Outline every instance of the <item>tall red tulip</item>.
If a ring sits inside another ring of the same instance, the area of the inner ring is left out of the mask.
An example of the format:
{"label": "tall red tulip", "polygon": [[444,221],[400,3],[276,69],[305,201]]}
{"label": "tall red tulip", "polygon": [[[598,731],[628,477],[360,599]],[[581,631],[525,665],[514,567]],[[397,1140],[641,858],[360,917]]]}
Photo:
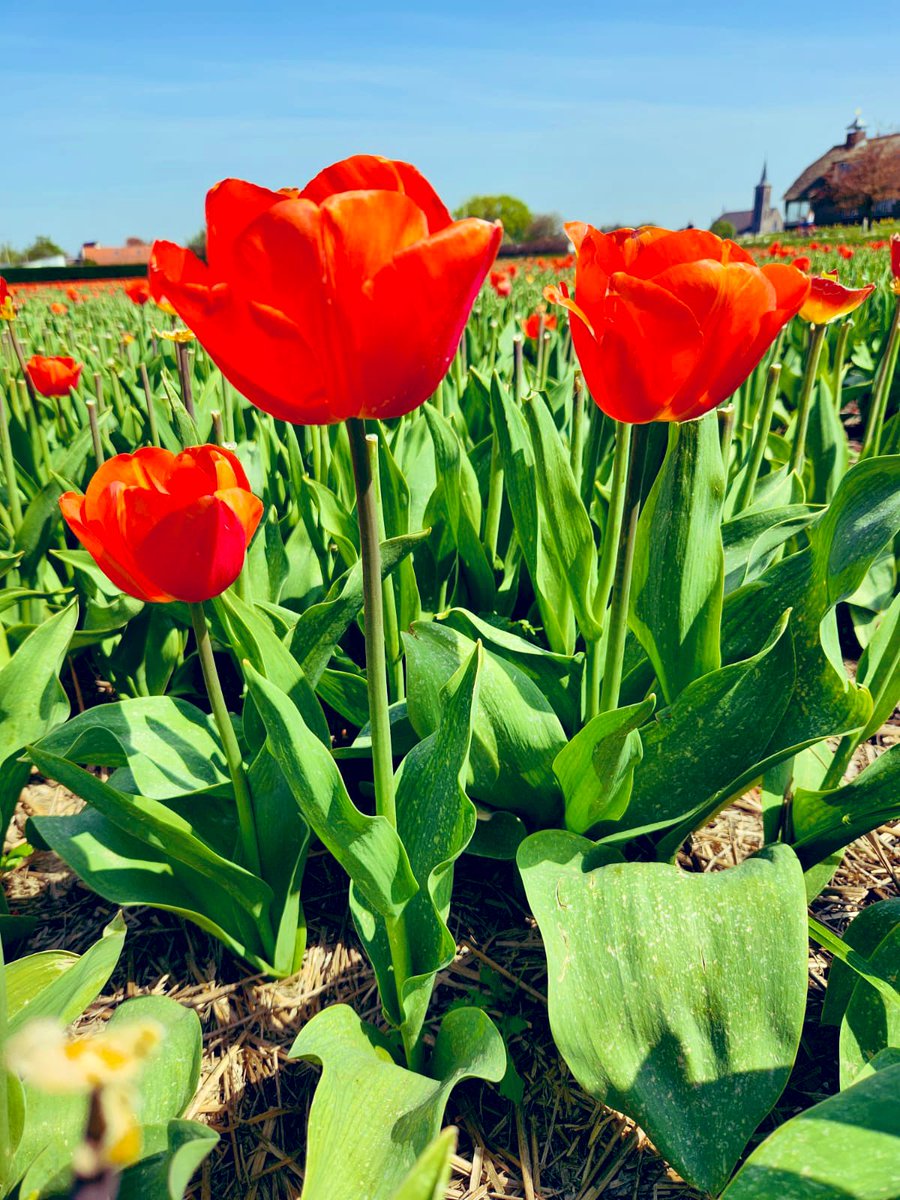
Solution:
{"label": "tall red tulip", "polygon": [[891,268],[894,282],[892,286],[894,291],[900,296],[900,234],[896,233],[891,236],[890,243]]}
{"label": "tall red tulip", "polygon": [[781,263],[759,267],[750,254],[738,245],[701,230],[670,231],[660,228],[622,229],[607,235],[580,222],[565,227],[576,249],[575,298],[570,300],[566,286],[545,288],[545,298],[571,309],[573,343],[587,383],[598,406],[614,419],[630,423],[692,420],[727,399],[750,373],[783,326],[798,312],[809,291],[809,281],[798,269]]}
{"label": "tall red tulip", "polygon": [[528,317],[521,320],[521,327],[526,337],[535,341],[539,336],[541,328],[541,321],[543,317],[543,327],[545,331],[555,330],[557,325],[557,317],[552,314],[543,314],[539,310],[531,313]]}
{"label": "tall red tulip", "polygon": [[801,318],[815,325],[824,325],[855,310],[871,295],[875,288],[874,284],[868,284],[861,288],[853,289],[845,287],[838,282],[838,273],[834,271],[812,278],[810,292],[799,312]]}
{"label": "tall red tulip", "polygon": [[95,473],[84,495],[68,492],[61,497],[60,505],[65,521],[114,585],[145,602],[170,602],[176,600],[195,603],[217,596],[232,584],[242,569],[246,550],[262,515],[262,503],[251,491],[244,469],[234,454],[216,446],[204,445],[185,449],[177,455],[161,448],[145,447],[132,454],[120,454],[106,461]]}
{"label": "tall red tulip", "polygon": [[0,319],[5,320],[12,320],[15,316],[15,306],[6,280],[0,275]]}
{"label": "tall red tulip", "polygon": [[276,192],[231,178],[213,187],[207,198],[207,266],[189,251],[168,242],[155,242],[149,265],[153,298],[167,298],[227,377],[252,403],[280,418],[302,424],[332,423],[353,417],[397,417],[417,407],[432,394],[451,363],[474,299],[495,257],[502,235],[501,227],[474,218],[455,222],[429,183],[411,165],[373,156],[354,156],[325,169],[300,191]]}
{"label": "tall red tulip", "polygon": [[44,397],[58,397],[67,395],[71,389],[78,385],[83,366],[71,357],[65,356],[47,356],[33,355],[26,364],[26,370],[33,386]]}

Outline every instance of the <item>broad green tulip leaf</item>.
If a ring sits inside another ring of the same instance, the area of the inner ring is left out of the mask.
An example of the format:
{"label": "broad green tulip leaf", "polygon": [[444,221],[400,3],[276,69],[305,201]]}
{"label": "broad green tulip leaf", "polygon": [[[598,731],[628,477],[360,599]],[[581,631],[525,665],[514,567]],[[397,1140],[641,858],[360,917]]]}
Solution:
{"label": "broad green tulip leaf", "polygon": [[382,1003],[395,1026],[402,1026],[406,1043],[414,1044],[420,1036],[437,972],[446,968],[456,955],[456,942],[447,925],[453,882],[453,864],[470,842],[476,825],[476,811],[464,791],[483,651],[477,644],[468,660],[442,690],[439,727],[414,747],[403,761],[396,777],[397,830],[408,856],[419,889],[403,910],[402,923],[411,952],[410,975],[398,998],[385,922],[352,886],[350,902],[355,924],[377,975]]}
{"label": "broad green tulip leaf", "polygon": [[[197,877],[198,887],[217,886],[240,908],[244,909],[255,922],[260,922],[268,912],[272,897],[271,889],[259,878],[213,849],[196,835],[190,821],[163,803],[146,797],[123,793],[67,760],[31,746],[28,754],[41,772],[69,789],[122,831]],[[44,818],[38,827],[43,834],[48,823],[61,818]]]}
{"label": "broad green tulip leaf", "polygon": [[269,509],[247,553],[244,571],[250,586],[250,591],[255,602],[264,602],[278,603],[289,571],[289,563],[279,528],[275,507]]}
{"label": "broad green tulip leaf", "polygon": [[123,907],[148,906],[172,912],[196,924],[262,973],[279,974],[268,960],[259,933],[250,940],[246,922],[242,922],[232,898],[210,878],[200,876],[171,859],[166,852],[124,832],[118,825],[89,807],[74,816],[30,818],[28,825],[87,885],[104,898]]}
{"label": "broad green tulip leaf", "polygon": [[5,970],[8,1010],[8,1032],[13,1033],[27,1021],[38,1018],[52,1018],[65,1025],[71,1023],[96,999],[111,976],[118,962],[125,939],[126,927],[120,912],[104,930],[102,937],[81,956],[50,951],[24,957],[7,964]]}
{"label": "broad green tulip leaf", "polygon": [[246,667],[248,686],[266,730],[269,751],[282,772],[306,822],[344,869],[373,909],[385,918],[396,919],[417,888],[405,849],[397,834],[385,817],[364,815],[351,801],[332,755],[306,726],[298,710],[281,690],[251,667]]}
{"label": "broad green tulip leaf", "polygon": [[164,1124],[146,1127],[143,1131],[144,1143],[143,1150],[148,1156],[122,1173],[117,1200],[182,1200],[194,1174],[219,1141],[219,1135],[208,1126],[196,1121],[173,1119]]}
{"label": "broad green tulip leaf", "polygon": [[535,461],[535,477],[541,509],[541,522],[547,533],[547,545],[552,548],[558,574],[565,582],[580,632],[587,641],[596,641],[600,634],[604,614],[595,612],[595,594],[597,586],[597,550],[590,520],[576,485],[569,458],[546,404],[537,393],[532,393],[522,405],[531,438]]}
{"label": "broad green tulip leaf", "polygon": [[156,1125],[182,1115],[191,1101],[199,1083],[202,1058],[202,1032],[199,1019],[195,1011],[165,996],[147,995],[128,1000],[118,1006],[108,1022],[108,1029],[117,1029],[139,1021],[156,1021],[163,1029],[163,1041],[157,1053],[150,1057],[139,1076],[140,1118],[143,1124]]}
{"label": "broad green tulip leaf", "polygon": [[[900,924],[900,897],[893,897],[867,905],[851,922],[843,934],[843,942],[864,959],[869,960],[884,937]],[[835,955],[829,969],[826,995],[822,1010],[821,1019],[823,1024],[839,1026],[859,977],[847,964]]]}
{"label": "broad green tulip leaf", "polygon": [[840,1088],[845,1088],[854,1082],[862,1068],[884,1049],[900,1049],[900,923],[887,932],[872,952],[869,959],[871,969],[892,983],[895,990],[890,998],[883,990],[874,988],[865,979],[858,979],[841,1021],[839,1047]]}
{"label": "broad green tulip leaf", "polygon": [[[215,600],[215,608],[227,632],[231,646],[239,662],[247,662],[284,692],[299,711],[305,724],[325,746],[330,746],[330,735],[326,719],[312,686],[303,669],[260,610],[244,602],[232,591],[224,593]],[[253,753],[257,753],[265,741],[266,734],[252,702],[245,702],[243,716],[244,733]]]}
{"label": "broad green tulip leaf", "polygon": [[831,791],[815,791],[799,788],[795,790],[791,807],[792,843],[804,866],[812,866],[865,833],[890,820],[900,817],[900,745],[893,745],[847,785]]}
{"label": "broad green tulip leaf", "polygon": [[758,576],[770,563],[772,552],[792,537],[802,532],[821,510],[818,506],[802,505],[790,505],[778,508],[746,511],[726,522],[722,527],[725,570],[725,592],[729,593]]}
{"label": "broad green tulip leaf", "polygon": [[444,1200],[451,1175],[451,1160],[456,1148],[457,1136],[455,1128],[449,1127],[441,1132],[422,1152],[410,1171],[394,1194],[392,1200]]}
{"label": "broad green tulip leaf", "polygon": [[[340,586],[336,585],[327,598],[305,610],[297,621],[290,639],[291,653],[300,664],[312,687],[318,687],[322,674],[330,661],[341,638],[362,610],[363,602],[362,570],[360,564],[355,564],[345,576]],[[429,534],[429,529],[389,540],[381,544],[382,579],[387,578]]]}
{"label": "broad green tulip leaf", "polygon": [[[381,424],[378,445],[381,510],[388,539],[406,538],[410,531],[410,514],[411,494],[409,486],[392,452],[386,430]],[[396,567],[393,582],[396,595],[399,628],[406,628],[421,616],[421,602],[412,559],[407,555]],[[385,571],[384,560],[381,571]]]}
{"label": "broad green tulip leaf", "polygon": [[21,560],[23,552],[17,552],[13,553],[0,551],[0,579],[4,576],[11,570],[15,568]]}
{"label": "broad green tulip leaf", "polygon": [[896,1102],[900,1084],[900,1064],[886,1059],[883,1068],[872,1072],[849,1088],[800,1113],[777,1128],[751,1155],[724,1192],[721,1200],[819,1200],[895,1200],[900,1186],[900,1105]]}
{"label": "broad green tulip leaf", "polygon": [[25,744],[36,740],[65,720],[70,710],[68,698],[59,681],[59,674],[77,622],[78,607],[72,604],[33,630],[0,671],[0,816],[5,830],[12,816],[12,811],[28,774],[28,767],[15,761]]}
{"label": "broad green tulip leaf", "polygon": [[516,535],[534,588],[535,597],[550,648],[557,653],[570,654],[574,648],[574,630],[566,582],[553,567],[553,557],[548,545],[549,538],[540,516],[534,452],[525,419],[518,404],[514,403],[506,387],[494,373],[490,387],[492,419],[504,472],[505,491],[514,522]]}
{"label": "broad green tulip leaf", "polygon": [[[566,736],[557,716],[531,679],[517,665],[486,650],[480,680],[478,704],[469,762],[468,793],[475,800],[494,807],[509,809],[523,816],[542,823],[552,822],[562,807],[559,788],[552,771],[553,760],[566,743]],[[408,713],[413,726],[421,738],[437,729],[441,713],[441,689],[471,655],[476,643],[443,623],[418,621],[404,638],[408,671]]]}
{"label": "broad green tulip leaf", "polygon": [[837,934],[810,915],[808,921],[810,938],[829,951],[856,974],[882,995],[889,1004],[894,1002],[896,993],[896,980],[890,978],[868,960],[863,957]]}
{"label": "broad green tulip leaf", "polygon": [[621,831],[607,836],[617,842],[640,831],[662,830],[675,824],[680,845],[682,826],[690,828],[744,789],[744,781],[752,778],[769,754],[772,740],[788,704],[794,684],[794,653],[785,618],[780,621],[764,649],[745,661],[729,665],[690,683],[671,707],[658,713],[654,722],[642,729],[643,758],[635,764],[630,802],[620,823]]}
{"label": "broad green tulip leaf", "polygon": [[756,1127],[775,1104],[788,1079],[800,1039],[807,992],[806,900],[801,868],[789,846],[775,845],[731,870],[692,874],[662,863],[610,862],[589,869],[599,852],[593,843],[568,832],[543,831],[530,836],[519,850],[518,861],[529,902],[541,930],[548,962],[549,1016],[556,1045],[581,1086],[593,1097],[632,1117],[649,1135],[663,1157],[699,1190],[715,1192],[723,1186]]}
{"label": "broad green tulip leaf", "polygon": [[724,556],[720,529],[725,483],[716,414],[710,413],[697,421],[670,422],[668,452],[639,517],[628,622],[651,660],[667,703],[672,703],[689,684],[721,667],[720,630],[724,589]]}
{"label": "broad green tulip leaf", "polygon": [[477,821],[471,842],[467,848],[468,853],[476,856],[503,861],[514,861],[520,844],[529,832],[523,821],[514,813],[504,810],[490,810],[477,808]]}
{"label": "broad green tulip leaf", "polygon": [[497,625],[462,608],[453,608],[436,619],[440,625],[444,623],[473,640],[480,640],[489,652],[514,664],[530,678],[549,702],[566,730],[574,731],[580,722],[581,690],[584,655],[580,653],[574,655],[556,654],[514,632],[504,624]]}
{"label": "broad green tulip leaf", "polygon": [[109,781],[120,790],[163,801],[203,793],[229,798],[231,783],[213,718],[182,699],[155,695],[97,706],[80,713],[36,743],[38,749],[80,764],[119,768]]}
{"label": "broad green tulip leaf", "polygon": [[655,705],[655,696],[640,704],[625,707],[593,717],[555,758],[554,769],[564,795],[566,828],[580,834],[595,834],[600,823],[616,821],[626,811],[631,795],[635,769],[644,755],[639,729],[651,718]]}
{"label": "broad green tulip leaf", "polygon": [[806,440],[806,477],[811,479],[811,486],[807,488],[808,499],[817,503],[827,503],[833,496],[847,472],[849,461],[849,446],[846,432],[836,408],[834,397],[827,380],[821,374],[811,403]]}
{"label": "broad green tulip leaf", "polygon": [[253,801],[262,875],[273,891],[272,922],[275,932],[275,942],[272,961],[276,974],[287,976],[299,970],[306,944],[306,927],[300,895],[310,835],[289,785],[268,748],[264,745],[247,774]]}
{"label": "broad green tulip leaf", "polygon": [[870,719],[858,737],[859,744],[866,741],[885,724],[900,700],[900,593],[893,601],[875,630],[859,661],[856,680],[868,689],[873,699],[873,710]]}
{"label": "broad green tulip leaf", "polygon": [[474,471],[453,427],[431,404],[425,404],[423,410],[433,442],[437,480],[436,488],[426,515],[434,524],[445,523],[445,531],[457,552],[477,608],[488,612],[493,609],[496,590],[493,571],[481,539],[482,508],[480,495]]}
{"label": "broad green tulip leaf", "polygon": [[324,1069],[310,1109],[302,1200],[395,1200],[395,1194],[440,1130],[444,1109],[454,1085],[466,1078],[475,1077],[497,1082],[503,1075],[507,1058],[502,1039],[487,1015],[478,1009],[460,1008],[447,1013],[438,1034],[430,1066],[430,1076],[420,1075],[395,1064],[380,1034],[344,1005],[334,1005],[320,1012],[302,1029],[288,1057],[317,1060]]}
{"label": "broad green tulip leaf", "polygon": [[[63,452],[52,463],[53,473],[27,505],[21,523],[15,534],[15,548],[25,552],[19,567],[23,578],[31,578],[47,551],[54,527],[61,520],[58,500],[66,489],[66,482],[80,477],[92,445],[92,437],[89,427],[83,426]],[[111,409],[97,415],[101,428],[112,419]]]}

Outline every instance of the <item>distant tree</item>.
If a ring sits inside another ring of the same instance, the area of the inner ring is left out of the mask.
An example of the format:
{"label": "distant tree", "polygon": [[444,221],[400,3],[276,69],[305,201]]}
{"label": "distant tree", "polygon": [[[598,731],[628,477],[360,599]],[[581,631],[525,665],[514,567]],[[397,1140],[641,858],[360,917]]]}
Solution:
{"label": "distant tree", "polygon": [[187,247],[202,260],[206,261],[207,231],[203,228],[187,241]]}
{"label": "distant tree", "polygon": [[64,255],[65,251],[47,235],[39,235],[34,240],[22,253],[23,261],[28,262],[38,259],[60,255]]}
{"label": "distant tree", "polygon": [[862,153],[858,153],[851,160],[835,165],[826,184],[829,196],[838,208],[859,208],[864,216],[871,218],[875,205],[881,201],[900,199],[900,158],[890,141],[877,139],[867,144]]}
{"label": "distant tree", "polygon": [[9,243],[0,243],[0,263],[11,265],[16,265],[22,261],[22,256],[20,251],[19,251]]}
{"label": "distant tree", "polygon": [[564,233],[562,217],[556,213],[542,213],[534,215],[523,239],[528,242],[545,240],[562,237]]}
{"label": "distant tree", "polygon": [[728,239],[733,239],[736,235],[736,230],[733,224],[727,220],[720,218],[713,222],[710,228],[710,232],[721,238]]}
{"label": "distant tree", "polygon": [[503,225],[505,239],[514,242],[523,241],[532,223],[533,217],[527,205],[519,199],[505,194],[472,197],[457,209],[453,214],[456,219],[467,217],[476,217],[491,221],[500,220]]}

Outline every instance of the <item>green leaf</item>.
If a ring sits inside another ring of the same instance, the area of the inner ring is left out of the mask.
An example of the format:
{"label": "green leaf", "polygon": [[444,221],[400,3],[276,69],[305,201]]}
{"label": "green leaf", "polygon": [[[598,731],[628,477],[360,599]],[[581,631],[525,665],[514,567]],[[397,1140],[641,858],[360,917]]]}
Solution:
{"label": "green leaf", "polygon": [[792,537],[798,535],[822,510],[816,506],[799,504],[759,510],[748,510],[722,525],[725,572],[725,590],[727,594],[757,577],[771,562],[772,552]]}
{"label": "green leaf", "polygon": [[[843,943],[865,959],[869,959],[882,939],[896,926],[900,924],[900,897],[894,897],[867,905],[853,920],[843,934]],[[839,1026],[859,976],[838,957],[834,957],[829,970],[826,996],[823,1006],[821,1018],[823,1024]]]}
{"label": "green leaf", "polygon": [[298,710],[281,690],[251,667],[246,667],[248,686],[266,730],[268,748],[284,775],[305,820],[351,878],[373,909],[385,917],[396,918],[417,889],[406,852],[396,832],[384,816],[369,816],[360,812],[351,801],[332,755],[306,726]]}
{"label": "green leaf", "polygon": [[194,1174],[219,1141],[219,1134],[201,1122],[176,1119],[164,1124],[143,1129],[144,1150],[153,1149],[157,1151],[122,1173],[117,1200],[182,1200]]}
{"label": "green leaf", "polygon": [[8,1012],[8,1033],[12,1034],[27,1021],[40,1018],[52,1018],[65,1025],[71,1023],[96,999],[111,976],[118,962],[125,939],[126,927],[120,912],[104,930],[102,937],[81,956],[52,951],[26,956],[5,965]]}
{"label": "green leaf", "polygon": [[858,953],[838,935],[813,917],[808,916],[809,936],[848,967],[857,975],[868,983],[890,1003],[894,1002],[897,981],[891,980]]}
{"label": "green leaf", "polygon": [[787,1082],[802,1031],[807,987],[806,899],[801,868],[790,848],[777,844],[730,870],[692,875],[665,864],[609,862],[589,869],[597,854],[594,844],[569,832],[545,831],[530,836],[519,850],[518,861],[528,898],[542,933],[548,962],[549,1016],[555,1042],[580,1085],[597,1099],[632,1117],[685,1179],[703,1191],[716,1191],[724,1184],[755,1128],[773,1107]]}
{"label": "green leaf", "polygon": [[639,517],[628,622],[653,663],[666,702],[671,703],[691,682],[721,667],[720,630],[724,588],[724,557],[720,528],[725,485],[716,414],[711,412],[699,420],[670,424],[668,452]]}
{"label": "green leaf", "polygon": [[815,1105],[778,1127],[751,1155],[722,1195],[722,1200],[822,1200],[896,1200],[898,1181],[897,1163],[900,1159],[900,1105],[896,1104],[900,1080],[900,1063],[884,1066],[846,1090]]}
{"label": "green leaf", "polygon": [[[472,798],[498,808],[506,808],[545,824],[551,822],[561,810],[559,787],[552,771],[553,760],[566,743],[565,732],[550,705],[529,677],[516,665],[486,650],[480,680],[478,704],[471,748],[467,791]],[[476,643],[443,623],[418,621],[404,637],[408,671],[408,713],[413,726],[421,738],[437,729],[441,712],[441,689],[471,655]]]}
{"label": "green leaf", "polygon": [[875,761],[849,783],[833,791],[815,791],[799,788],[795,790],[791,807],[792,843],[804,866],[811,866],[821,861],[834,851],[847,845],[863,834],[900,815],[900,745],[895,745],[877,757]]}
{"label": "green leaf", "polygon": [[469,1007],[448,1012],[437,1036],[428,1078],[396,1065],[377,1031],[363,1022],[347,1005],[334,1005],[317,1014],[302,1030],[288,1055],[320,1062],[324,1070],[310,1109],[302,1200],[391,1200],[440,1131],[444,1109],[453,1086],[464,1079],[474,1077],[498,1082],[504,1072],[506,1056],[501,1036],[485,1013]]}
{"label": "green leaf", "polygon": [[547,545],[553,551],[556,572],[565,582],[580,632],[587,641],[596,641],[600,634],[603,615],[594,611],[597,582],[597,553],[592,526],[574,479],[569,459],[547,406],[537,393],[533,393],[523,401],[522,407],[531,437],[535,460],[535,477],[541,509],[541,524],[547,531]]}
{"label": "green leaf", "polygon": [[77,715],[36,743],[38,749],[84,765],[119,767],[109,782],[118,789],[160,800],[204,793],[230,797],[231,785],[213,718],[184,700],[161,696],[153,696],[97,706]]}
{"label": "green leaf", "polygon": [[456,956],[456,942],[447,925],[453,884],[453,865],[473,837],[477,814],[464,789],[483,652],[477,644],[469,659],[443,689],[441,719],[437,730],[414,747],[403,761],[396,777],[397,831],[408,855],[418,889],[403,911],[402,922],[411,957],[410,974],[398,999],[386,924],[352,886],[350,902],[357,929],[376,972],[383,1004],[395,1025],[403,1026],[405,1042],[413,1045],[420,1037],[437,972],[446,968]]}
{"label": "green leaf", "polygon": [[457,1132],[455,1128],[449,1127],[441,1132],[422,1152],[411,1170],[393,1196],[392,1200],[444,1200],[451,1175],[451,1160],[456,1148],[457,1140]]}
{"label": "green leaf", "polygon": [[615,821],[626,811],[631,796],[634,772],[643,757],[643,747],[638,729],[649,720],[655,707],[655,696],[641,703],[597,715],[565,746],[554,761],[554,770],[564,794],[566,828],[580,834],[591,834],[601,822]]}
{"label": "green leaf", "polygon": [[895,925],[880,941],[870,956],[870,967],[893,985],[893,994],[874,988],[864,979],[857,980],[841,1022],[839,1046],[839,1062],[841,1089],[846,1088],[858,1077],[861,1069],[883,1050],[891,1048],[900,1049],[900,925]]}

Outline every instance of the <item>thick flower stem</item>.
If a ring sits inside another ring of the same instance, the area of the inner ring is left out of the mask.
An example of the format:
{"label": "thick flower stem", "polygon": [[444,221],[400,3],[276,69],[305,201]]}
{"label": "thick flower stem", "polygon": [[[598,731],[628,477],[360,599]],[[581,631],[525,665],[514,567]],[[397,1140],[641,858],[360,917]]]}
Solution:
{"label": "thick flower stem", "polygon": [[[347,421],[357,499],[357,508],[363,581],[366,669],[373,762],[376,813],[386,818],[396,831],[397,824],[386,664],[384,616],[376,485],[363,419],[351,418]],[[403,987],[411,972],[411,953],[403,915],[385,923],[390,948],[401,1033],[408,1063],[413,1070],[418,1063],[420,1048],[408,1038],[403,1017]]]}
{"label": "thick flower stem", "polygon": [[614,710],[618,704],[622,676],[632,573],[638,521],[640,513],[648,427],[642,424],[634,431],[628,467],[611,603],[606,625],[606,652],[599,709],[600,713]]}
{"label": "thick flower stem", "polygon": [[900,348],[900,296],[898,296],[887,342],[875,381],[865,436],[860,458],[870,457],[879,453],[881,436],[889,397]]}
{"label": "thick flower stem", "polygon": [[[382,581],[382,588],[388,681],[391,701],[402,701],[405,697],[405,686],[396,594],[393,578],[389,576]],[[387,539],[383,513],[377,437],[371,434],[366,436],[366,446],[370,469],[375,486],[377,525],[379,544]]]}
{"label": "thick flower stem", "polygon": [[9,428],[9,419],[6,407],[3,389],[0,387],[0,452],[6,484],[9,511],[14,533],[18,531],[22,521],[22,511]]}
{"label": "thick flower stem", "polygon": [[496,567],[500,523],[502,510],[504,479],[504,472],[501,460],[498,438],[495,433],[492,440],[488,496],[485,517],[485,547],[489,562]]}
{"label": "thick flower stem", "polygon": [[782,368],[781,363],[775,362],[769,368],[761,413],[759,417],[750,457],[746,473],[741,483],[735,506],[735,516],[750,505],[763,460],[770,430],[775,403],[777,398]]}
{"label": "thick flower stem", "polygon": [[849,339],[854,323],[851,317],[842,323],[839,331],[832,370],[832,389],[836,413],[840,415],[842,408],[842,400],[844,367]]}
{"label": "thick flower stem", "polygon": [[810,339],[805,370],[799,403],[789,464],[789,471],[799,473],[803,469],[805,450],[805,445],[809,421],[812,398],[827,325],[811,325]]}
{"label": "thick flower stem", "polygon": [[[625,423],[617,423],[608,516],[600,563],[595,611],[607,632],[609,628],[606,612],[612,588],[621,533],[632,440],[632,425]],[[601,637],[587,646],[587,679],[585,713],[586,722],[599,713],[601,698],[601,680],[603,676],[603,647],[605,639]]]}
{"label": "thick flower stem", "polygon": [[222,690],[202,603],[191,603],[189,607],[200,661],[211,710],[220,738],[233,786],[245,866],[255,875],[261,876],[261,865],[257,835],[251,797],[240,750]]}

